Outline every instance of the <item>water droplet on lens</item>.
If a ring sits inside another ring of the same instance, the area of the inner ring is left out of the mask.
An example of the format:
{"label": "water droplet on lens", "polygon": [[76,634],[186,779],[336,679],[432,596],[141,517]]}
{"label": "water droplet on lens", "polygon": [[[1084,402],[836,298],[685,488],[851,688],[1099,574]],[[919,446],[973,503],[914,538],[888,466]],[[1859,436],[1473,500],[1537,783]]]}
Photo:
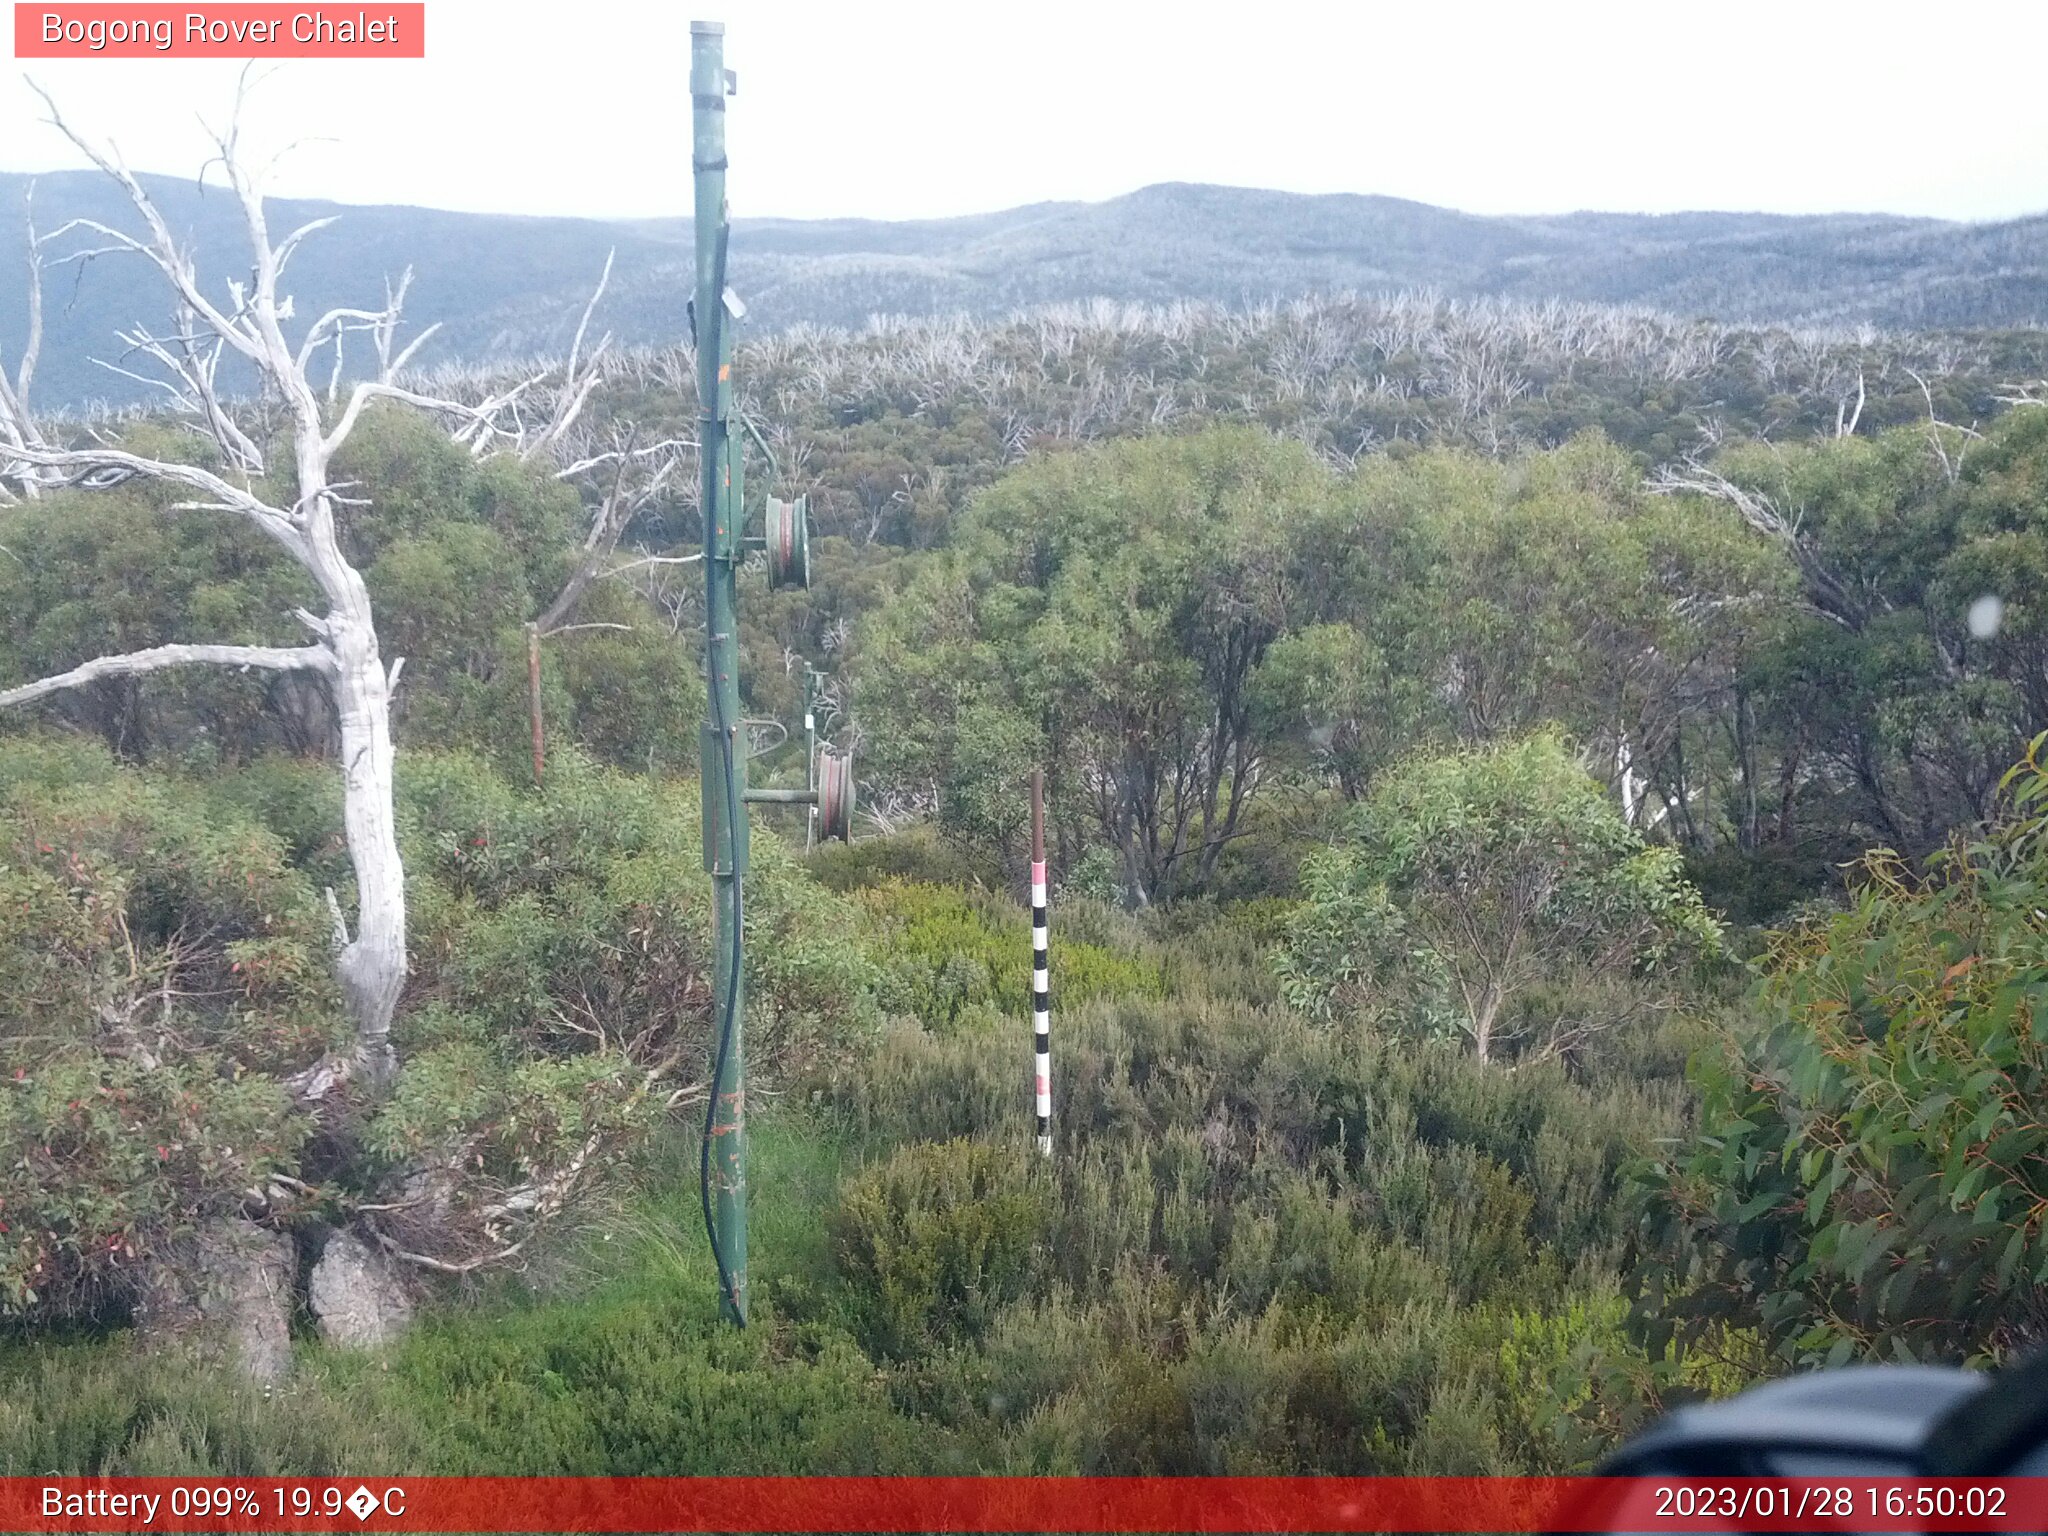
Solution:
{"label": "water droplet on lens", "polygon": [[1974,638],[1981,640],[1993,638],[1998,633],[2002,623],[2004,604],[2002,598],[1996,594],[1985,594],[1974,601],[1968,610],[1967,623],[1969,631]]}

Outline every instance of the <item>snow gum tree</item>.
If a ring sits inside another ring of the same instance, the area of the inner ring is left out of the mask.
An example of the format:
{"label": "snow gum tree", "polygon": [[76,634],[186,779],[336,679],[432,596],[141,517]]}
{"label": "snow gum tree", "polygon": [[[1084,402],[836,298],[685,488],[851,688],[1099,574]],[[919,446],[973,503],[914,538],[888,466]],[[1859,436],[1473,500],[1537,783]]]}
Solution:
{"label": "snow gum tree", "polygon": [[[331,886],[325,900],[334,987],[348,1027],[343,1038],[305,1034],[312,1062],[269,1080],[279,1101],[336,1126],[390,1099],[400,1076],[391,1028],[408,972],[407,886],[396,817],[392,701],[404,659],[385,656],[364,574],[349,558],[346,510],[364,502],[332,468],[370,408],[384,401],[431,415],[478,458],[500,448],[555,457],[596,380],[596,355],[577,346],[560,378],[550,369],[470,403],[424,393],[405,383],[407,367],[434,327],[398,342],[407,278],[385,283],[381,304],[334,307],[299,323],[288,279],[293,254],[333,218],[316,219],[277,238],[268,225],[262,189],[238,141],[241,99],[214,160],[242,214],[247,244],[247,275],[207,282],[141,182],[114,153],[73,130],[46,95],[50,123],[126,193],[134,228],[83,217],[31,236],[29,338],[0,397],[0,535],[7,531],[6,507],[131,483],[170,487],[161,515],[216,514],[244,521],[289,558],[318,599],[293,611],[306,643],[279,645],[186,640],[103,653],[37,679],[0,685],[0,709],[172,668],[221,667],[317,678],[331,712],[330,742],[341,782],[340,824],[355,895],[353,918]],[[115,434],[31,417],[29,402],[40,339],[42,273],[52,263],[102,258],[146,261],[161,278],[174,319],[168,328],[121,332],[122,362],[152,367],[171,415],[195,431],[190,451],[154,432]],[[184,1314],[226,1315],[244,1366],[263,1376],[283,1370],[291,1265],[281,1222],[261,1224],[268,1202],[289,1197],[295,1181],[268,1165],[250,1168],[249,1204],[235,1210],[187,1210],[199,1223],[154,1257],[176,1278],[201,1280],[197,1295],[145,1284],[140,1306],[176,1324]],[[117,1041],[106,1049],[150,1075],[169,1059],[139,1037],[130,1051]],[[174,1046],[173,1003],[182,969],[165,961],[159,1034]],[[30,1255],[15,1299],[32,1294],[28,1276],[53,1274],[42,1255]],[[162,955],[111,929],[143,969]],[[369,354],[368,376],[346,381],[343,351],[353,341],[351,364]],[[144,1016],[140,1003],[102,1021],[115,1031]],[[166,1167],[183,1141],[169,1135],[159,1152]],[[9,547],[13,558],[34,562],[35,547]]]}

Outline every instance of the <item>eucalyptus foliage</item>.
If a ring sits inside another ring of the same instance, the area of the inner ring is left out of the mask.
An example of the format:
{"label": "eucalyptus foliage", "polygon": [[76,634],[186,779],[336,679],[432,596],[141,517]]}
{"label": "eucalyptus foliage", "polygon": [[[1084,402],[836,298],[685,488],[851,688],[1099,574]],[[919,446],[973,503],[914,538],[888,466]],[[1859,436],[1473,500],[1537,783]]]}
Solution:
{"label": "eucalyptus foliage", "polygon": [[1287,628],[1313,537],[1331,493],[1331,477],[1302,449],[1246,429],[1218,429],[1192,438],[1131,441],[1031,462],[983,494],[955,528],[952,547],[917,571],[865,637],[859,702],[888,773],[933,785],[941,815],[963,835],[1017,848],[1019,776],[1034,757],[1049,763],[1055,837],[1076,860],[1091,839],[1114,850],[1131,901],[1164,901],[1210,874],[1257,788],[1256,674],[1269,646]]}
{"label": "eucalyptus foliage", "polygon": [[1504,1042],[1515,999],[1546,978],[1588,979],[1662,971],[1683,964],[1687,950],[1712,954],[1720,944],[1719,928],[1684,875],[1675,849],[1645,843],[1554,735],[1541,734],[1478,751],[1416,758],[1385,776],[1356,810],[1337,845],[1310,858],[1304,873],[1305,898],[1280,961],[1288,1000],[1321,1017],[1360,1011],[1446,1021],[1485,1060]]}
{"label": "eucalyptus foliage", "polygon": [[1754,1001],[1760,1019],[1699,1056],[1692,1075],[1702,1101],[1698,1136],[1671,1146],[1638,1172],[1648,1199],[1636,1285],[1642,1327],[1656,1345],[1709,1343],[1730,1328],[1755,1328],[1781,1362],[1813,1365],[1863,1358],[1996,1360],[2048,1336],[2040,1289],[2048,1279],[2048,1061],[2041,1032],[2048,1003],[2048,778],[2038,737],[2025,760],[2005,776],[2001,817],[1981,835],[1960,834],[1919,873],[1887,849],[1868,855],[1850,908],[1799,923],[1779,934],[1764,962]]}

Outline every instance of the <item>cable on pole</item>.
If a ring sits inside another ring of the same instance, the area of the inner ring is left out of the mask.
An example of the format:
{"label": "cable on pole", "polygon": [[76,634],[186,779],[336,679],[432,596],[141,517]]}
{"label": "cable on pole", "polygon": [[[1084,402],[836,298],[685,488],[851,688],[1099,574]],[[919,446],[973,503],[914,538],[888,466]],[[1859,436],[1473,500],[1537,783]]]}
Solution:
{"label": "cable on pole", "polygon": [[[740,819],[745,813],[740,794],[732,723],[725,718],[723,691],[712,678],[707,693],[722,761],[726,804],[722,830],[731,882],[732,914],[727,988],[719,1003],[716,1034],[717,1046],[700,1148],[700,1196],[705,1227],[717,1270],[720,1289],[738,1326],[745,1327],[745,1309],[737,1278],[720,1241],[713,1206],[711,1166],[721,1095],[726,1079],[737,1020],[743,961],[743,894],[738,842]],[[705,408],[704,419],[713,429],[701,435],[700,452],[717,457],[725,436],[714,395]],[[700,333],[698,345],[710,347],[712,357],[722,357],[726,316],[721,302]],[[717,238],[713,292],[724,293],[730,224],[721,224]],[[707,561],[707,582],[719,578]],[[706,518],[713,517],[713,507],[706,506]]]}

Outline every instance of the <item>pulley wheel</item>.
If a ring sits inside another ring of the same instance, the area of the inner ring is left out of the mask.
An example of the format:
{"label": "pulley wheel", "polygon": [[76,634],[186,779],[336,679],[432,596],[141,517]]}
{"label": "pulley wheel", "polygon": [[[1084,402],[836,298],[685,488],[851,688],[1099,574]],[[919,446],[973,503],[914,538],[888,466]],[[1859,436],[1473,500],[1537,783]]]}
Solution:
{"label": "pulley wheel", "polygon": [[855,794],[852,753],[828,747],[820,749],[818,796],[820,835],[849,843],[854,808]]}
{"label": "pulley wheel", "polygon": [[808,587],[810,574],[808,546],[807,497],[800,496],[791,502],[772,497],[767,500],[765,533],[770,587],[777,590]]}

